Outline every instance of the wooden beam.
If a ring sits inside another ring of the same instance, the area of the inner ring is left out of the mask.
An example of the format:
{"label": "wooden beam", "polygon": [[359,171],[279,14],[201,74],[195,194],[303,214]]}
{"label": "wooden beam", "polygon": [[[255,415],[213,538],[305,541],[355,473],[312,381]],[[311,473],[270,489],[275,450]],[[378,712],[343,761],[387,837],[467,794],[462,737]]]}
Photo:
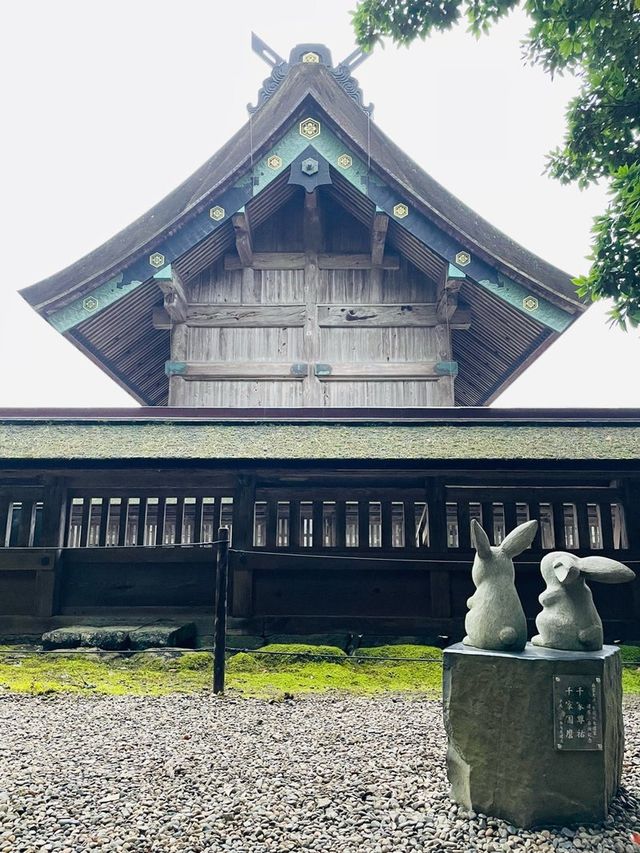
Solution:
{"label": "wooden beam", "polygon": [[170,271],[170,278],[164,279],[156,279],[157,283],[164,295],[164,308],[172,321],[178,323],[182,322],[186,319],[187,307],[187,289],[175,269],[171,266]]}
{"label": "wooden beam", "polygon": [[202,362],[168,361],[165,366],[166,373],[172,377],[181,377],[187,380],[265,380],[300,381],[308,375],[308,365],[303,363],[262,362]]}
{"label": "wooden beam", "polygon": [[279,304],[275,305],[231,305],[193,304],[188,307],[187,318],[187,325],[193,327],[269,328],[290,327],[303,327],[305,318],[305,308],[304,304],[292,305]]}
{"label": "wooden beam", "polygon": [[384,258],[384,251],[389,221],[389,217],[383,213],[376,213],[373,219],[371,233],[371,263],[373,268],[381,266]]}
{"label": "wooden beam", "polygon": [[243,212],[232,215],[232,223],[234,228],[236,248],[241,263],[243,267],[251,267],[253,262],[252,236],[249,222],[246,214]]}
{"label": "wooden beam", "polygon": [[164,307],[157,307],[153,309],[152,316],[152,324],[155,329],[160,330],[171,330],[173,324],[170,315]]}
{"label": "wooden beam", "polygon": [[[318,255],[319,269],[372,269],[372,264],[371,255],[351,254],[341,254],[327,253]],[[395,255],[385,255],[382,259],[379,267],[383,269],[394,270],[400,269],[399,256]]]}
{"label": "wooden beam", "polygon": [[[400,305],[379,304],[363,305],[318,305],[319,326],[323,327],[364,328],[401,327],[434,327],[440,323],[437,313],[437,306],[433,303],[416,303]],[[449,320],[450,327],[457,329],[468,329],[471,322],[471,313],[467,310],[458,309]]]}
{"label": "wooden beam", "polygon": [[443,374],[438,362],[377,362],[352,362],[332,364],[316,364],[314,370],[316,376],[323,381],[339,381],[399,379],[437,381]]}
{"label": "wooden beam", "polygon": [[[305,269],[305,252],[278,252],[274,253],[254,252],[252,266],[253,270],[280,270]],[[318,265],[320,269],[372,269],[371,254],[321,253],[318,256]],[[244,269],[239,255],[225,255],[224,260],[224,268],[229,271]],[[399,270],[399,257],[394,255],[385,255],[380,266],[384,269]]]}

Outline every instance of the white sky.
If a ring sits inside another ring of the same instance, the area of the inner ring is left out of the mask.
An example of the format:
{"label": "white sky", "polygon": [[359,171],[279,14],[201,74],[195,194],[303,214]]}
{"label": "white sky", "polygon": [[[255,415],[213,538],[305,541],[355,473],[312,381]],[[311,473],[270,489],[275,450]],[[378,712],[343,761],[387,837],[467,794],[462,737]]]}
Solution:
{"label": "white sky", "polygon": [[[0,318],[0,406],[135,406],[130,397],[31,310],[15,292],[70,264],[123,228],[175,187],[215,151],[246,121],[246,102],[253,102],[269,68],[249,50],[252,29],[286,59],[293,44],[319,41],[331,48],[335,64],[354,49],[349,12],[356,0],[329,0],[305,5],[297,0],[223,2],[213,0],[5,0],[0,6],[3,48],[0,52],[0,116],[0,224],[4,238],[2,272],[4,290]],[[570,79],[549,80],[541,70],[522,66],[519,44],[527,26],[523,16],[513,15],[488,37],[477,41],[461,29],[406,49],[378,49],[356,72],[367,101],[376,103],[374,121],[428,172],[479,213],[529,249],[571,273],[586,272],[591,218],[605,206],[603,188],[581,192],[542,176],[546,152],[562,141],[565,107],[577,84]],[[640,333],[623,333],[609,327],[604,304],[596,305],[501,396],[498,406],[640,406]]]}

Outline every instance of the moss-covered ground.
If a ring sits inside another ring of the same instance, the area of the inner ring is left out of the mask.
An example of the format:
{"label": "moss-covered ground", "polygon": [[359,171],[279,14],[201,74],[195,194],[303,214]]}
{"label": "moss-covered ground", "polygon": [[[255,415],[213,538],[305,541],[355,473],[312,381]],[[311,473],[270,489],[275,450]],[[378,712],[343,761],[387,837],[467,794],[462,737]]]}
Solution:
{"label": "moss-covered ground", "polygon": [[[441,695],[441,663],[421,659],[441,657],[441,650],[432,646],[396,645],[358,649],[357,659],[349,658],[338,647],[309,645],[267,645],[259,651],[275,655],[239,653],[227,660],[226,689],[247,697],[272,697],[337,691],[366,695],[394,692],[424,694],[435,697]],[[161,655],[145,654],[122,656],[115,654],[40,654],[0,647],[0,693],[45,694],[63,692],[114,695],[160,695],[177,692],[190,693],[212,689],[212,656],[207,652],[166,653]],[[640,648],[622,647],[622,660],[639,665],[623,669],[623,688],[626,694],[640,694]],[[319,656],[311,660],[304,656],[310,653]],[[380,660],[380,658],[403,658],[407,660]]]}

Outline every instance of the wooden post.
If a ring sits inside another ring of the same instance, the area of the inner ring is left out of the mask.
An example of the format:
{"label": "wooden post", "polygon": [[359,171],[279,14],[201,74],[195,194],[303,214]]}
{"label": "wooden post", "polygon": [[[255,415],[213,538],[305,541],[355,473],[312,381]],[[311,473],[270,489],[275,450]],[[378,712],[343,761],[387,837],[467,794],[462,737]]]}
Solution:
{"label": "wooden post", "polygon": [[224,693],[227,604],[228,570],[229,540],[229,529],[221,526],[218,530],[218,537],[216,575],[216,589],[214,635],[213,682],[213,693],[218,694]]}

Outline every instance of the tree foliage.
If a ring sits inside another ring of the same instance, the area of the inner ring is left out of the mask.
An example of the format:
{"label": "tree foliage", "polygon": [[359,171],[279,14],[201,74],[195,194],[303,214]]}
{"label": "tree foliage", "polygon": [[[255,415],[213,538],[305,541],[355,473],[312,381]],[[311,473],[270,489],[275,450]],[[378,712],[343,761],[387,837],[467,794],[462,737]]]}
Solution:
{"label": "tree foliage", "polygon": [[579,94],[568,104],[566,133],[562,145],[550,153],[546,171],[563,183],[576,182],[581,188],[603,179],[610,183],[610,200],[606,210],[594,220],[590,273],[576,280],[579,294],[588,299],[614,298],[612,317],[622,326],[640,324],[640,0],[361,0],[354,14],[354,26],[359,45],[369,49],[385,35],[404,46],[435,31],[444,31],[465,18],[472,33],[478,36],[489,31],[491,26],[516,7],[523,7],[532,22],[523,46],[525,59],[544,68],[550,74],[569,72],[580,80]]}

